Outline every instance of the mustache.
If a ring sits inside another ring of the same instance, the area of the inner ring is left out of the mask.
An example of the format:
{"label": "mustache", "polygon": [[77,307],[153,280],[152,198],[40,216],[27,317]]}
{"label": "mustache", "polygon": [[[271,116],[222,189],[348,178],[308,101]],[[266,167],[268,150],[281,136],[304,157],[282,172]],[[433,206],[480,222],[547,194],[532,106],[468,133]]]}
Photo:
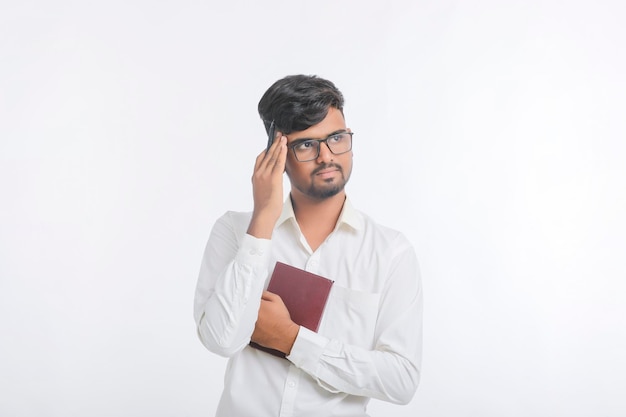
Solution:
{"label": "mustache", "polygon": [[331,168],[336,168],[338,171],[343,172],[343,170],[341,166],[337,164],[333,163],[329,163],[331,164],[324,164],[320,166],[313,171],[311,175],[315,175],[321,171]]}

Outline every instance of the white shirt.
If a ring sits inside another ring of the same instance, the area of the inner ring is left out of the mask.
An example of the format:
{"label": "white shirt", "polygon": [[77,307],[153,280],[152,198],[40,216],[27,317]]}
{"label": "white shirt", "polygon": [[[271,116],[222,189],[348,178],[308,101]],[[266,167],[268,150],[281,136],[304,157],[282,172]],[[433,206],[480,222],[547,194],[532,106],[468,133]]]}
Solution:
{"label": "white shirt", "polygon": [[[259,239],[245,233],[252,213],[227,212],[215,223],[205,250],[196,290],[194,312],[199,338],[210,351],[230,358],[225,375],[224,388],[217,412],[217,417],[366,416],[366,407],[370,397],[400,404],[408,403],[416,391],[420,376],[422,333],[422,288],[414,249],[403,234],[377,224],[346,201],[335,229],[315,252],[311,250],[297,224],[290,198],[287,198],[271,240]],[[261,295],[267,285],[276,260],[334,280],[325,311],[317,334],[301,326],[290,354],[285,360],[248,346],[257,318]]]}

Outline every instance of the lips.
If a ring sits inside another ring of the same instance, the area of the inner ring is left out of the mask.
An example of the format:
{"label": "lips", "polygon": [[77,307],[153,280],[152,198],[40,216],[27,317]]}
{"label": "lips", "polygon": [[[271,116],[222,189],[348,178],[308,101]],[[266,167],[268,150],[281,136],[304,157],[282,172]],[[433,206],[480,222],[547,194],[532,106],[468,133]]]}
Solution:
{"label": "lips", "polygon": [[338,170],[336,169],[331,169],[327,170],[323,170],[317,173],[316,175],[323,176],[327,176],[333,173],[338,172]]}
{"label": "lips", "polygon": [[337,172],[341,172],[341,167],[337,165],[330,165],[326,166],[323,166],[317,169],[313,172],[313,175],[317,175],[319,176],[326,177],[330,176],[334,173]]}

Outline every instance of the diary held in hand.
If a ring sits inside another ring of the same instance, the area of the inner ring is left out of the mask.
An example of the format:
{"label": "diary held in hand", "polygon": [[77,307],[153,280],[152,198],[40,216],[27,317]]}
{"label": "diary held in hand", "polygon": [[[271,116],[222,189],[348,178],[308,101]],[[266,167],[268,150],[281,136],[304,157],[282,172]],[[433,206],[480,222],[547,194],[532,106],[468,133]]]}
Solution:
{"label": "diary held in hand", "polygon": [[[267,290],[280,296],[289,312],[292,320],[297,324],[317,332],[333,282],[329,279],[283,263],[277,262],[268,286]],[[250,341],[251,346],[281,357],[286,357],[283,353],[276,350],[266,348]]]}

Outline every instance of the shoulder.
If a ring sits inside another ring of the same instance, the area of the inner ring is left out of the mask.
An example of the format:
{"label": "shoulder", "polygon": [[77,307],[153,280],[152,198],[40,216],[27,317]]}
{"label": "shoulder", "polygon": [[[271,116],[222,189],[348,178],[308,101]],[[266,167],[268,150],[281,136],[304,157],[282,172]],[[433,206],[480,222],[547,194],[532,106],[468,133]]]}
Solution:
{"label": "shoulder", "polygon": [[400,282],[400,286],[408,293],[415,293],[421,285],[419,262],[416,251],[412,243],[403,232],[380,223],[365,213],[359,212],[362,219],[362,230],[363,248],[367,248],[370,255],[378,264],[377,270],[384,276],[387,284],[393,282]]}
{"label": "shoulder", "polygon": [[357,209],[356,211],[362,219],[363,230],[371,233],[375,233],[387,240],[407,240],[405,236],[402,231],[396,229],[388,226],[371,217],[371,216],[362,211]]}
{"label": "shoulder", "polygon": [[246,222],[250,220],[252,213],[253,212],[226,211],[217,221],[225,221],[237,224],[237,223]]}
{"label": "shoulder", "polygon": [[356,210],[362,220],[362,233],[364,234],[364,238],[372,240],[377,247],[386,249],[395,253],[407,251],[413,252],[413,245],[402,231],[387,226],[379,222],[360,210]]}
{"label": "shoulder", "polygon": [[215,222],[213,229],[214,232],[219,231],[224,232],[228,231],[235,234],[237,236],[242,236],[246,233],[252,214],[251,212],[227,211],[218,218]]}

